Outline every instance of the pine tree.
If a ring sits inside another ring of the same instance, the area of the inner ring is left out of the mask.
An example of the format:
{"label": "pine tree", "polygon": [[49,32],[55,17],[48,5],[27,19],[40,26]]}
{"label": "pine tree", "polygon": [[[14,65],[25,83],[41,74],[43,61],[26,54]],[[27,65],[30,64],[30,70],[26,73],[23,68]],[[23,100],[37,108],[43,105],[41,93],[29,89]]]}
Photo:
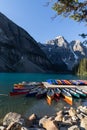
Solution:
{"label": "pine tree", "polygon": [[74,68],[75,72],[75,74],[80,75],[87,75],[87,59],[86,58],[82,59],[78,65],[79,66]]}
{"label": "pine tree", "polygon": [[87,1],[85,0],[82,1],[82,2],[79,0],[56,0],[56,3],[55,1],[52,8],[57,12],[57,15],[61,15],[65,17],[69,17],[77,21],[78,22],[87,22]]}
{"label": "pine tree", "polygon": [[[57,15],[54,15],[56,16],[52,18],[54,18],[59,15],[64,16],[62,17],[67,17],[71,18],[76,21],[79,22],[83,22],[87,23],[87,0],[54,0],[56,1],[52,0],[48,0],[51,1],[47,3],[49,4],[53,2],[53,4],[52,8],[55,12],[56,10]],[[82,34],[79,35],[83,38],[86,38],[87,36],[87,34],[82,33]]]}

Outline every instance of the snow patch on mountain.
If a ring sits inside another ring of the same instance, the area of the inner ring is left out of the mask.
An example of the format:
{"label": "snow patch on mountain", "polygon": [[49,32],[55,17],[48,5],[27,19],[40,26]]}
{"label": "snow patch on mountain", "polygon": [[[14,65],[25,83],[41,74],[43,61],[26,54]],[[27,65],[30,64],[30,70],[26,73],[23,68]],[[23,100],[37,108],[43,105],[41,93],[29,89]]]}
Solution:
{"label": "snow patch on mountain", "polygon": [[87,48],[87,40],[83,42],[83,46]]}
{"label": "snow patch on mountain", "polygon": [[58,36],[54,39],[50,40],[45,44],[43,45],[45,46],[41,46],[42,50],[44,51],[48,58],[49,59],[50,59],[53,65],[54,63],[57,67],[57,65],[63,63],[61,64],[66,64],[67,68],[70,70],[72,70],[75,65],[78,64],[78,63],[82,58],[87,57],[87,41],[82,44],[79,40],[75,40],[69,43],[63,38],[65,37],[59,36]]}
{"label": "snow patch on mountain", "polygon": [[46,44],[55,46],[67,48],[68,46],[68,42],[63,38],[65,37],[59,36],[58,36],[54,39],[50,40],[46,42]]}
{"label": "snow patch on mountain", "polygon": [[75,63],[77,63],[78,57],[73,50],[71,46],[71,44],[69,47],[74,56],[75,59]]}

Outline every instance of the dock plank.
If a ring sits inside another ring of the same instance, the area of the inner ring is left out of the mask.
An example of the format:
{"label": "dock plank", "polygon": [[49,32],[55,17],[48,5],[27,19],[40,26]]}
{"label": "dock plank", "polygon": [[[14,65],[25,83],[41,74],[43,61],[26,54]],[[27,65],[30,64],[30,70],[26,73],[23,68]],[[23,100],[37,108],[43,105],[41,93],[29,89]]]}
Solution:
{"label": "dock plank", "polygon": [[[80,85],[53,85],[53,84],[50,84],[48,82],[42,82],[45,88],[46,87],[46,88],[76,88],[76,87],[79,87]],[[82,86],[82,85],[81,85]],[[84,87],[84,86],[83,87]]]}

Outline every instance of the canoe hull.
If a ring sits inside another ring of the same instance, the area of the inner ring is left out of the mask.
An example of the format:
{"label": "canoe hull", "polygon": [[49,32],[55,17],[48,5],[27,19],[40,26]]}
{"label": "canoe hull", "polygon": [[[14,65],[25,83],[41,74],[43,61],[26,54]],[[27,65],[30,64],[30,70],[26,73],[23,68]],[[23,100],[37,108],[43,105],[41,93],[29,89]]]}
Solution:
{"label": "canoe hull", "polygon": [[68,104],[72,105],[73,103],[72,97],[69,97],[64,95],[64,99]]}
{"label": "canoe hull", "polygon": [[33,92],[30,92],[26,94],[26,97],[32,97],[36,96],[37,92],[37,91]]}
{"label": "canoe hull", "polygon": [[50,106],[52,103],[53,98],[54,100],[54,91],[51,89],[50,88],[47,92],[47,102]]}
{"label": "canoe hull", "polygon": [[73,103],[72,95],[64,89],[63,88],[61,93],[64,100],[65,101],[69,104],[72,105]]}
{"label": "canoe hull", "polygon": [[54,94],[54,99],[57,103],[58,102],[60,98],[60,94]]}
{"label": "canoe hull", "polygon": [[29,93],[29,91],[22,91],[18,92],[10,92],[10,96],[15,96],[20,95],[24,95]]}
{"label": "canoe hull", "polygon": [[48,96],[48,94],[46,99],[49,106],[50,105],[52,104],[52,99],[53,101],[54,96]]}
{"label": "canoe hull", "polygon": [[42,99],[42,98],[46,97],[46,92],[41,94],[39,93],[37,93],[36,96],[38,99]]}

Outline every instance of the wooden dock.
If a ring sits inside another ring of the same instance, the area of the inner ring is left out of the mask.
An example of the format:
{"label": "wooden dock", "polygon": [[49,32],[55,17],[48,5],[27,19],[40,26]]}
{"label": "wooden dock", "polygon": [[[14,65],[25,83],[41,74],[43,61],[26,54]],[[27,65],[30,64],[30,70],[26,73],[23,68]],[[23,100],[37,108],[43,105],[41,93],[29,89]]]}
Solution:
{"label": "wooden dock", "polygon": [[45,87],[48,88],[75,88],[79,86],[76,85],[56,85],[50,84],[47,82],[42,82]]}

